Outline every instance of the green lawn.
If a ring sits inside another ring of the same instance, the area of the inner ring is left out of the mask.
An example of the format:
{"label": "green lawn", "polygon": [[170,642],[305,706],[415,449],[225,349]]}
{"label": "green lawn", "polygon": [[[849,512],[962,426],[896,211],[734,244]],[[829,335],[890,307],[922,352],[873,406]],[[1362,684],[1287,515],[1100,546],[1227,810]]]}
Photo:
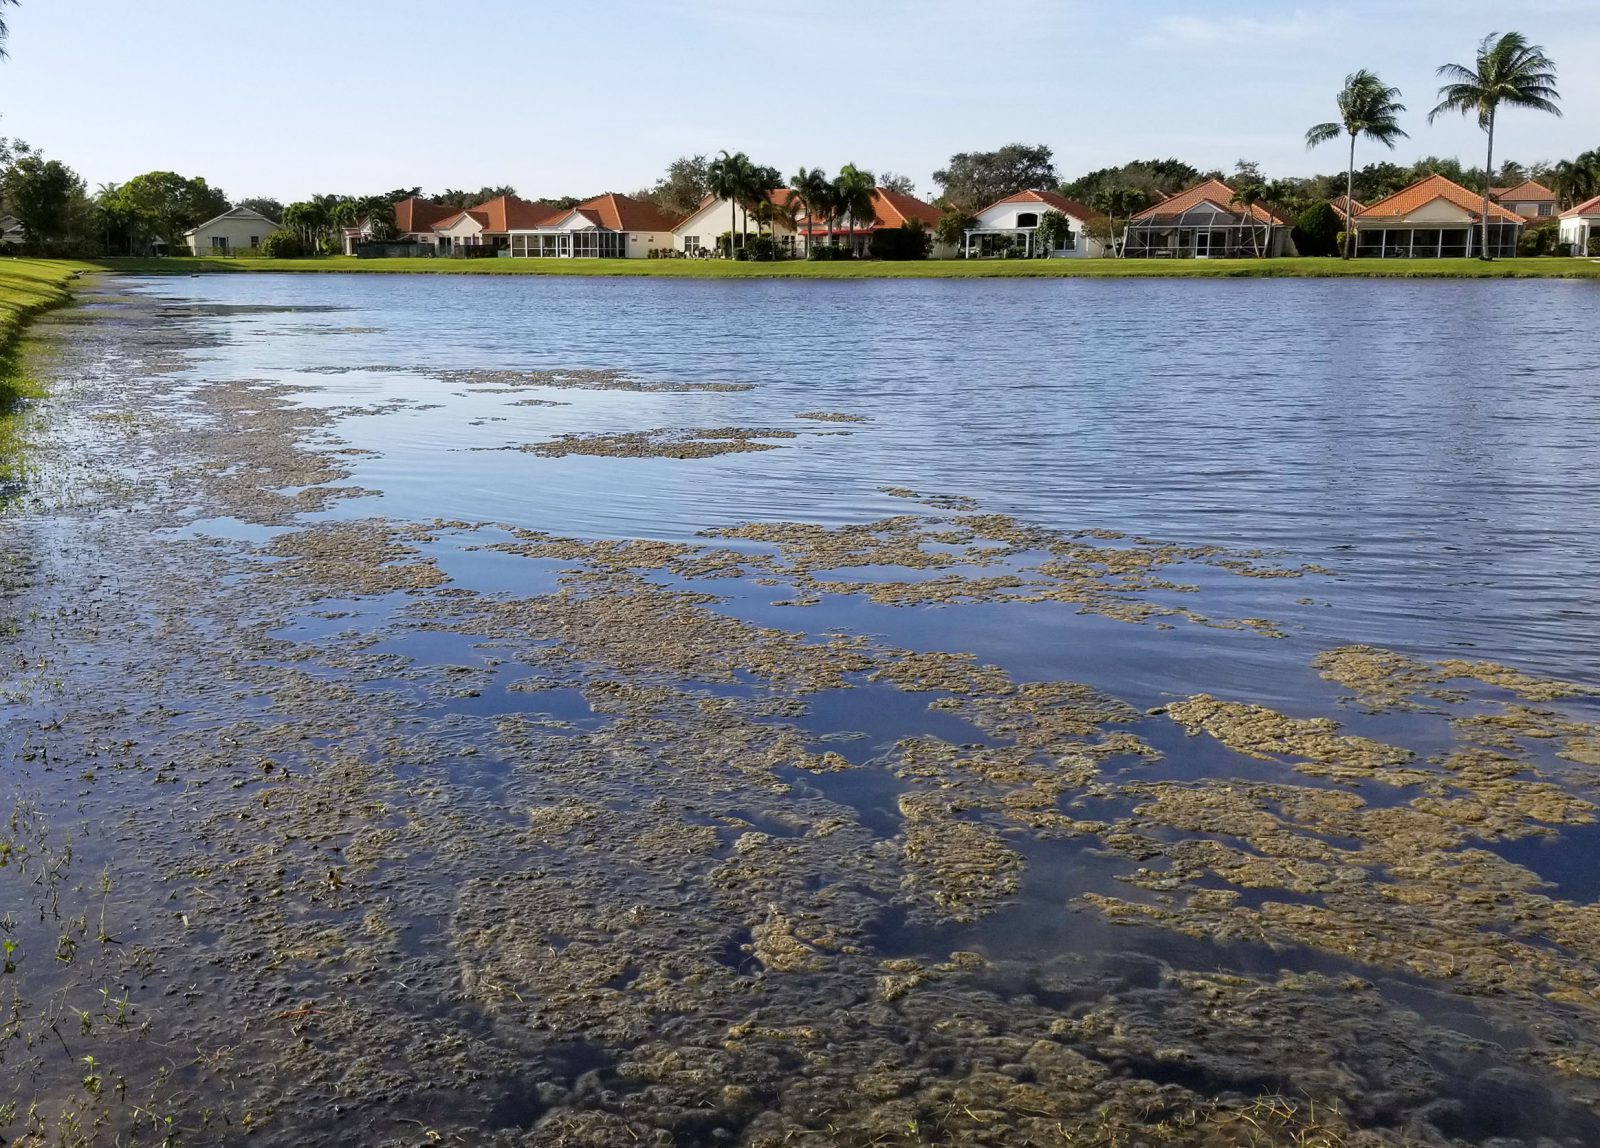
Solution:
{"label": "green lawn", "polygon": [[346,257],[282,260],[260,258],[172,257],[147,259],[114,258],[96,261],[103,269],[135,273],[184,274],[231,272],[312,272],[628,276],[703,278],[812,278],[835,279],[882,278],[1095,277],[1338,277],[1479,278],[1485,277],[1600,278],[1600,260],[1555,257],[1499,260],[1488,263],[1472,259],[1388,261],[1312,258],[1217,260],[1019,260],[891,262],[814,262],[748,263],[716,260],[532,259],[360,259]]}
{"label": "green lawn", "polygon": [[65,303],[70,296],[68,285],[75,276],[92,268],[86,264],[68,261],[0,258],[0,354],[7,354],[30,318],[43,310]]}

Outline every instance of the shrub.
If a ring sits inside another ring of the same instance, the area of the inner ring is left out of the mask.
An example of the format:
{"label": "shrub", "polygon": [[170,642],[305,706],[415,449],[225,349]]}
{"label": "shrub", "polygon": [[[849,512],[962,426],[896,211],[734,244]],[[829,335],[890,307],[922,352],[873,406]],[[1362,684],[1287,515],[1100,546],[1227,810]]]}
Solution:
{"label": "shrub", "polygon": [[919,221],[912,220],[894,229],[881,229],[872,233],[868,251],[871,258],[886,260],[923,260],[931,253],[932,239],[927,230]]}
{"label": "shrub", "polygon": [[1592,236],[1588,239],[1587,248],[1587,254],[1590,256],[1600,256],[1600,236]]}
{"label": "shrub", "polygon": [[[756,261],[774,261],[777,256],[777,247],[772,237],[763,235],[753,238],[749,245],[747,258]],[[741,252],[742,257],[746,254]]]}
{"label": "shrub", "polygon": [[304,253],[302,244],[296,233],[286,230],[279,230],[266,236],[260,246],[260,253],[267,258],[300,258]]}
{"label": "shrub", "polygon": [[1548,254],[1553,250],[1560,229],[1557,221],[1551,220],[1534,226],[1525,227],[1518,239],[1517,252],[1519,256],[1540,256]]}
{"label": "shrub", "polygon": [[1294,243],[1301,256],[1332,256],[1340,253],[1343,233],[1342,222],[1329,201],[1322,201],[1306,209],[1297,219],[1293,232]]}

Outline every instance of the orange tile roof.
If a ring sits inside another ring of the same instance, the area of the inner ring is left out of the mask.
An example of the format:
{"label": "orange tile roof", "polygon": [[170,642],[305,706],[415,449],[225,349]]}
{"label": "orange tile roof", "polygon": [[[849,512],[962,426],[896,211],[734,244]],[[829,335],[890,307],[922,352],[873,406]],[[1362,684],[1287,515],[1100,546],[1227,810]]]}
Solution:
{"label": "orange tile roof", "polygon": [[1515,202],[1524,202],[1555,201],[1557,197],[1553,191],[1536,181],[1529,179],[1513,187],[1490,189],[1492,199],[1509,200]]}
{"label": "orange tile roof", "polygon": [[[1349,211],[1346,205],[1347,197],[1341,194],[1328,202],[1340,219],[1348,221]],[[1353,204],[1355,212],[1359,215],[1365,208],[1360,201],[1350,199],[1349,203]]]}
{"label": "orange tile roof", "polygon": [[[1224,211],[1238,213],[1239,209],[1234,190],[1222,181],[1213,179],[1174,195],[1133,216],[1133,221],[1150,221],[1178,216],[1206,202]],[[1258,222],[1270,224],[1288,225],[1290,220],[1263,204],[1258,203],[1251,206],[1250,215]]]}
{"label": "orange tile roof", "polygon": [[1561,214],[1561,218],[1570,218],[1582,215],[1600,215],[1600,195],[1577,205]]}
{"label": "orange tile roof", "polygon": [[996,201],[984,210],[1010,203],[1041,203],[1072,217],[1085,222],[1103,218],[1101,214],[1093,209],[1076,201],[1052,192],[1031,189],[1018,192]]}
{"label": "orange tile roof", "polygon": [[913,219],[918,220],[930,229],[937,226],[940,218],[940,211],[932,205],[911,196],[881,187],[876,187],[873,192],[874,228],[890,228],[899,227]]}
{"label": "orange tile roof", "polygon": [[394,216],[397,231],[403,234],[426,231],[432,228],[436,223],[459,214],[458,209],[415,197],[411,197],[395,203]]}
{"label": "orange tile roof", "polygon": [[[1357,220],[1400,219],[1441,198],[1466,212],[1475,220],[1481,222],[1482,208],[1482,194],[1472,192],[1441,175],[1436,174],[1427,177],[1367,207],[1358,213]],[[1523,218],[1491,201],[1489,205],[1490,218],[1502,222],[1524,223]]]}
{"label": "orange tile roof", "polygon": [[575,209],[601,226],[616,231],[639,231],[648,232],[671,231],[677,220],[653,203],[613,192],[582,202]]}
{"label": "orange tile roof", "polygon": [[481,213],[487,219],[485,230],[492,233],[502,233],[514,229],[531,229],[559,218],[566,213],[548,203],[527,201],[512,195],[498,197],[478,205],[470,211],[476,217]]}
{"label": "orange tile roof", "polygon": [[432,225],[432,230],[438,231],[447,229],[454,225],[464,218],[470,218],[477,222],[482,230],[488,230],[489,218],[487,214],[474,209],[470,209],[463,211],[457,211],[436,223]]}

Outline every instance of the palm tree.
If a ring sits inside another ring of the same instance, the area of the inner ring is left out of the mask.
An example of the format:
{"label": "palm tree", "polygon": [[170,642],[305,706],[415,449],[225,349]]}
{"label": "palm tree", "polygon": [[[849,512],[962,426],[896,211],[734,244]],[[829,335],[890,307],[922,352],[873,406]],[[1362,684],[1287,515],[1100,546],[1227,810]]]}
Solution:
{"label": "palm tree", "polygon": [[[1266,198],[1266,186],[1258,179],[1248,178],[1241,181],[1236,181],[1234,203],[1241,207],[1245,224],[1249,231],[1253,247],[1257,258],[1261,258],[1263,253],[1261,240],[1256,231],[1255,207]],[[1270,238],[1270,224],[1262,226]]]}
{"label": "palm tree", "polygon": [[3,9],[8,4],[17,5],[20,0],[0,0],[0,59],[8,58],[8,53],[4,47],[9,35],[9,28],[4,18]]}
{"label": "palm tree", "polygon": [[1492,259],[1489,243],[1489,190],[1492,177],[1495,123],[1500,104],[1531,108],[1560,116],[1555,65],[1538,45],[1529,45],[1521,33],[1509,32],[1502,35],[1491,33],[1481,41],[1474,69],[1453,63],[1440,66],[1436,73],[1450,81],[1439,89],[1440,103],[1427,115],[1430,123],[1448,111],[1475,116],[1488,137],[1482,206],[1482,259]]}
{"label": "palm tree", "polygon": [[1356,142],[1363,135],[1393,149],[1398,138],[1407,138],[1407,133],[1398,126],[1398,114],[1406,110],[1399,101],[1400,89],[1384,85],[1375,74],[1363,69],[1346,76],[1345,85],[1336,98],[1340,119],[1316,125],[1306,132],[1307,149],[1337,138],[1342,133],[1349,134],[1350,142],[1347,175],[1345,240],[1343,258],[1352,258],[1353,228],[1353,188]]}
{"label": "palm tree", "polygon": [[875,178],[872,172],[858,168],[852,164],[845,164],[833,184],[832,206],[841,219],[848,216],[852,233],[861,219],[867,220],[869,228],[875,217],[874,204]]}
{"label": "palm tree", "polygon": [[1581,154],[1573,159],[1559,161],[1550,172],[1550,182],[1558,197],[1559,207],[1568,208],[1594,197],[1600,190],[1600,152],[1591,151]]}
{"label": "palm tree", "polygon": [[748,220],[751,213],[757,214],[759,236],[761,205],[769,203],[771,191],[783,185],[780,173],[776,168],[752,164],[747,167],[741,195],[741,206],[744,212],[746,235],[746,245],[748,249]]}
{"label": "palm tree", "polygon": [[811,254],[813,217],[817,212],[826,210],[828,197],[828,181],[822,169],[808,169],[802,166],[790,180],[789,187],[804,206],[806,222],[806,255]]}
{"label": "palm tree", "polygon": [[737,227],[737,208],[743,197],[751,165],[748,156],[742,152],[732,155],[723,149],[708,167],[708,182],[711,192],[720,199],[727,199],[730,204],[730,225],[727,257],[733,257],[733,240]]}

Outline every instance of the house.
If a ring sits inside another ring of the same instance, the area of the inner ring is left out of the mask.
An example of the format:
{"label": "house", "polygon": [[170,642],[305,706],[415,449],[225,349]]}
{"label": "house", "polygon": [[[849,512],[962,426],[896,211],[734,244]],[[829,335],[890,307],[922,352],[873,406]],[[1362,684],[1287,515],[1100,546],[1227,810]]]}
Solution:
{"label": "house", "polygon": [[442,252],[459,252],[465,248],[486,250],[480,253],[510,249],[512,233],[534,229],[551,222],[562,214],[561,210],[547,203],[525,201],[513,195],[506,194],[466,210],[453,213],[432,225],[431,230],[435,242]]}
{"label": "house", "polygon": [[543,218],[512,222],[508,229],[509,255],[514,258],[646,258],[652,250],[671,249],[674,245],[673,218],[653,203],[610,192],[564,210],[535,205],[543,209]]}
{"label": "house", "polygon": [[1547,220],[1556,217],[1557,197],[1552,190],[1531,179],[1512,187],[1490,188],[1490,196],[1493,201],[1526,219],[1535,220]]}
{"label": "house", "polygon": [[459,214],[459,209],[416,197],[410,197],[395,203],[394,208],[394,222],[398,242],[436,244],[438,238],[433,229],[434,225]]}
{"label": "house", "polygon": [[1569,209],[1560,216],[1559,242],[1572,245],[1572,254],[1577,255],[1600,256],[1600,195]]}
{"label": "house", "polygon": [[[718,240],[732,229],[735,249],[742,246],[746,211],[725,198],[707,196],[696,209],[676,222],[672,229],[674,250],[690,257],[709,255],[718,251]],[[797,254],[797,235],[803,225],[804,206],[792,190],[780,187],[768,193],[767,199],[774,209],[767,221],[758,224],[754,213],[750,214],[749,223],[752,235],[763,229],[774,236],[781,250],[789,254]]]}
{"label": "house", "polygon": [[[879,231],[897,229],[913,222],[920,224],[932,236],[940,220],[939,209],[915,197],[883,187],[875,187],[873,193],[873,219],[869,222],[848,217],[835,221],[831,234],[836,244],[853,248],[859,255],[869,248],[873,234]],[[828,242],[830,234],[827,220],[813,216],[808,230],[804,219],[800,220],[801,254],[809,255],[811,244]],[[954,247],[936,242],[931,255],[935,258],[952,258],[956,253]]]}
{"label": "house", "polygon": [[1225,182],[1213,179],[1170,197],[1131,217],[1124,231],[1123,252],[1125,257],[1216,258],[1277,257],[1296,254],[1291,235],[1292,221],[1259,202],[1246,207],[1238,203],[1235,192]]}
{"label": "house", "polygon": [[0,246],[15,247],[22,246],[26,238],[25,229],[21,221],[11,215],[0,215]]}
{"label": "house", "polygon": [[[1471,257],[1481,252],[1482,194],[1472,192],[1436,173],[1363,209],[1355,216],[1356,257],[1395,258]],[[1491,200],[1489,207],[1489,243],[1492,256],[1515,256],[1524,218]]]}
{"label": "house", "polygon": [[1355,200],[1344,195],[1340,195],[1329,201],[1330,205],[1342,224],[1348,229],[1353,206],[1354,213],[1359,214],[1365,207],[1360,201]]}
{"label": "house", "polygon": [[192,253],[196,255],[227,255],[236,251],[258,249],[266,237],[279,229],[280,224],[250,208],[236,207],[184,233],[184,237]]}
{"label": "house", "polygon": [[[1099,257],[1104,254],[1104,244],[1085,235],[1090,223],[1105,219],[1101,214],[1075,201],[1048,191],[1024,190],[998,200],[976,214],[977,226],[966,230],[963,251],[965,258],[992,256],[1004,251],[1020,250],[1024,256],[1045,255],[1052,257]],[[1066,217],[1070,228],[1061,244],[1048,252],[1040,251],[1036,233],[1043,214],[1054,210]]]}

